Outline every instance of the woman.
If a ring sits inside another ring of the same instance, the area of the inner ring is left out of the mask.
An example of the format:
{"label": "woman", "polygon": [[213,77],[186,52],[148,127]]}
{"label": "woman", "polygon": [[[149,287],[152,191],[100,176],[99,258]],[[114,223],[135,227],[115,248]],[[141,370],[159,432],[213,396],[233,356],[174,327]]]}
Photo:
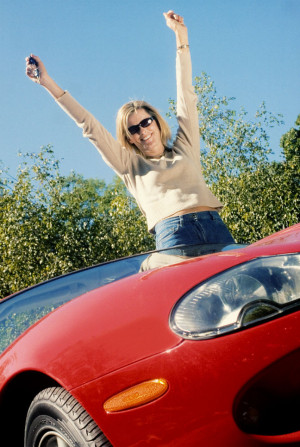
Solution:
{"label": "woman", "polygon": [[48,74],[43,63],[38,57],[34,56],[38,64],[39,74],[37,78],[34,68],[27,57],[27,74],[32,80],[41,84],[56,100],[60,106],[83,130],[83,135],[89,138],[99,151],[107,164],[121,177],[128,189],[135,198],[141,210],[146,217],[149,231],[155,234],[157,249],[172,247],[183,244],[230,243],[235,242],[218,213],[223,206],[207,187],[202,176],[199,151],[200,143],[197,108],[197,98],[192,85],[192,74],[187,29],[181,16],[170,11],[164,14],[167,26],[175,32],[177,47],[176,69],[177,85],[177,116],[179,128],[174,143],[167,145],[172,133],[167,124],[155,108],[143,101],[135,101],[125,104],[119,111],[117,117],[117,142],[111,135],[94,117],[73,99],[69,93],[61,89]]}

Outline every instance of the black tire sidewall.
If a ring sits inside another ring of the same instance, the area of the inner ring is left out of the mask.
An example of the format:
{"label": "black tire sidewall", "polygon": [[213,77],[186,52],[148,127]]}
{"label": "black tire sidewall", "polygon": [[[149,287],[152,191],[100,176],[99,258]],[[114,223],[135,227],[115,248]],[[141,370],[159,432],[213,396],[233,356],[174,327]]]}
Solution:
{"label": "black tire sidewall", "polygon": [[27,432],[25,447],[36,447],[43,435],[47,432],[53,431],[61,435],[70,446],[71,447],[80,447],[84,444],[79,444],[67,430],[66,430],[64,425],[61,421],[53,419],[53,418],[47,415],[40,415],[33,419],[29,427],[28,434]]}
{"label": "black tire sidewall", "polygon": [[46,432],[52,431],[61,435],[71,447],[81,447],[86,445],[86,441],[82,436],[79,430],[70,418],[66,417],[65,413],[54,403],[50,401],[40,401],[36,402],[33,402],[29,410],[26,424],[25,435],[25,447],[36,447],[39,441]]}

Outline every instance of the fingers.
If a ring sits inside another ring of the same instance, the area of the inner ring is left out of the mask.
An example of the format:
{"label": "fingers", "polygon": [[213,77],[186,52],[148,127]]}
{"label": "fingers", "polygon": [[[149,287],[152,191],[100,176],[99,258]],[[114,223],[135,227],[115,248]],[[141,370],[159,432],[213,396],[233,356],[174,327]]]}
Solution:
{"label": "fingers", "polygon": [[183,17],[177,14],[172,10],[170,10],[166,13],[163,13],[164,16],[167,21],[168,19],[181,24],[184,24],[184,20]]}
{"label": "fingers", "polygon": [[[37,83],[40,83],[40,77],[42,72],[44,72],[44,68],[43,64],[38,56],[31,54],[29,54],[31,55],[25,58],[26,62],[26,75],[32,80]],[[35,60],[37,64],[33,64],[30,60],[31,57]]]}

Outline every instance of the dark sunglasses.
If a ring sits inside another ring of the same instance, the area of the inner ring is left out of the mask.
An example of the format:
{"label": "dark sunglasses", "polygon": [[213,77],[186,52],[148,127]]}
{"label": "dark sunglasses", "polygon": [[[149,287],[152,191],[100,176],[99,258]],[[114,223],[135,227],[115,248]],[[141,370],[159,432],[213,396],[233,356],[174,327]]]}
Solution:
{"label": "dark sunglasses", "polygon": [[145,128],[151,125],[151,124],[154,120],[154,118],[153,117],[150,117],[143,119],[139,124],[135,125],[129,127],[128,130],[131,135],[133,135],[137,133],[139,133],[141,127],[144,128]]}

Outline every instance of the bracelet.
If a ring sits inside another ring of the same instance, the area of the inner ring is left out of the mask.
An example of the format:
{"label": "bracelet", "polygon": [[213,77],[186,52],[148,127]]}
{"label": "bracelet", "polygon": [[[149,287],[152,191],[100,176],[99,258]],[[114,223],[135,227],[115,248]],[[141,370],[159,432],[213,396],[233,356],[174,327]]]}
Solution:
{"label": "bracelet", "polygon": [[178,50],[186,48],[189,48],[189,44],[185,44],[180,46],[176,49]]}

